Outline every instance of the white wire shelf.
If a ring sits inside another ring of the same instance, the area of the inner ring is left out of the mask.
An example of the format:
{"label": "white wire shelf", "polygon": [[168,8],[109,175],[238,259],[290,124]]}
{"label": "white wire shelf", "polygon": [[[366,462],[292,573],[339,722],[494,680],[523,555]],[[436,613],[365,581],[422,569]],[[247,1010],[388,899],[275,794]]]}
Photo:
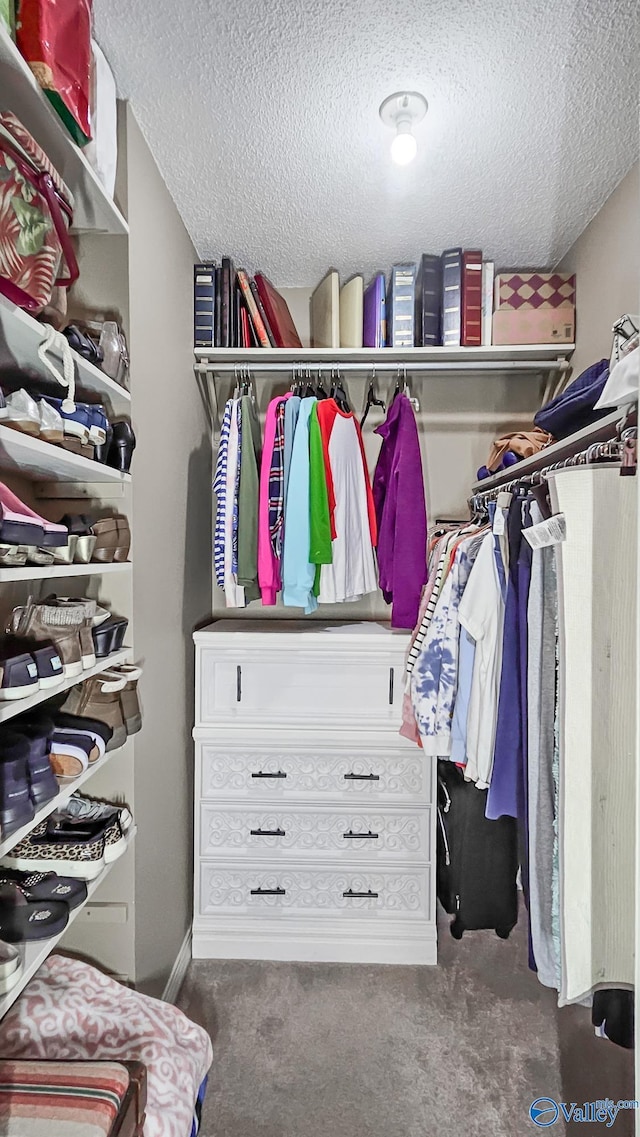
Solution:
{"label": "white wire shelf", "polygon": [[46,153],[73,194],[75,201],[73,231],[94,231],[115,234],[128,234],[128,225],[118,206],[109,196],[82,151],[72,140],[66,129],[38,85],[31,70],[12,41],[4,25],[0,25],[0,104],[2,109],[13,111]]}

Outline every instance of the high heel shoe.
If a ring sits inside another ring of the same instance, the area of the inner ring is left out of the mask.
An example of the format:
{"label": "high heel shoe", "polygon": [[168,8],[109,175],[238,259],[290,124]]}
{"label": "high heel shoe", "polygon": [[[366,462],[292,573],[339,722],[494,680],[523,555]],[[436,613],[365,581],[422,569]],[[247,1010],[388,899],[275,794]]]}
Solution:
{"label": "high heel shoe", "polygon": [[122,472],[129,472],[133,453],[136,443],[135,436],[130,423],[126,420],[112,423],[113,433],[106,460],[108,465]]}

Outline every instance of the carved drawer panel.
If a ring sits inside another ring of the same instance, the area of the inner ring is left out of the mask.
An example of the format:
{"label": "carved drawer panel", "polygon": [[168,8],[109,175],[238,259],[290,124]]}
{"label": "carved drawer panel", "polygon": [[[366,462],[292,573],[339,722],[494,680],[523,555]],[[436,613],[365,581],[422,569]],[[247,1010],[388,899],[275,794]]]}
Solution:
{"label": "carved drawer panel", "polygon": [[429,809],[419,809],[322,808],[273,805],[243,809],[206,803],[201,806],[200,825],[200,852],[202,857],[291,859],[322,856],[347,860],[351,858],[373,861],[389,859],[427,863],[431,860]]}
{"label": "carved drawer panel", "polygon": [[419,749],[392,745],[387,749],[368,750],[344,749],[338,751],[289,746],[241,749],[202,741],[197,745],[200,752],[203,800],[246,799],[250,801],[299,799],[326,800],[428,804],[431,798],[431,759]]}
{"label": "carved drawer panel", "polygon": [[298,865],[294,866],[242,867],[201,862],[199,867],[200,877],[200,916],[210,916],[218,914],[263,915],[273,918],[275,914],[316,917],[326,914],[333,918],[424,920],[430,918],[430,872],[429,868],[367,869],[350,866],[310,868]]}

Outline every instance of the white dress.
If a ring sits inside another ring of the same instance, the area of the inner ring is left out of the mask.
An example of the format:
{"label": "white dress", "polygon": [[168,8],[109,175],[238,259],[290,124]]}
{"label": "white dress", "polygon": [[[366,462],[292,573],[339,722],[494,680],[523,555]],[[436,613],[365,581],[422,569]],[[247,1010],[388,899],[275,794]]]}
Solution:
{"label": "white dress", "polygon": [[362,456],[354,417],[337,413],[330,436],[328,449],[335,496],[334,520],[336,535],[332,542],[333,563],[321,566],[319,602],[324,603],[356,601],[366,594],[378,590],[376,568],[369,523],[367,492]]}

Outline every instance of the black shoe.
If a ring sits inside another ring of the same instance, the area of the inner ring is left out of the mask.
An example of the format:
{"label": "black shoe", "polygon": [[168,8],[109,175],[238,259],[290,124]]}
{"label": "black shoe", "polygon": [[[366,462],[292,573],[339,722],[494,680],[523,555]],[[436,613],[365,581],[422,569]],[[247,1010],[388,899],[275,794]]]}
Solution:
{"label": "black shoe", "polygon": [[18,887],[28,901],[61,901],[68,905],[69,909],[75,909],[87,899],[87,887],[84,881],[59,875],[53,872],[42,873],[38,872],[29,873],[0,867],[0,887],[4,882],[9,882]]}
{"label": "black shoe", "polygon": [[94,455],[94,460],[95,460],[106,465],[113,437],[113,428],[109,422],[106,432],[106,439],[104,444],[98,445],[95,446]]}
{"label": "black shoe", "polygon": [[28,745],[28,752],[26,762],[30,796],[36,810],[57,796],[60,788],[52,768],[50,759],[51,743],[54,731],[54,721],[46,715],[35,715],[15,720],[13,727],[15,732],[23,735]]}
{"label": "black shoe", "polygon": [[8,635],[0,638],[0,700],[11,700],[23,698],[39,690],[38,667],[30,651],[25,649],[19,638]]}
{"label": "black shoe", "polygon": [[112,424],[112,437],[106,460],[108,465],[122,472],[129,472],[133,453],[136,443],[135,436],[131,424],[127,421],[120,421]]}
{"label": "black shoe", "polygon": [[27,636],[22,637],[8,633],[3,640],[4,649],[13,649],[16,656],[21,653],[30,655],[35,663],[38,682],[41,690],[58,687],[64,678],[64,668],[56,647],[52,640],[37,640]]}
{"label": "black shoe", "polygon": [[29,740],[24,736],[9,728],[4,728],[0,734],[0,827],[3,837],[9,836],[18,829],[32,820],[35,814],[35,807],[31,798],[27,769],[27,760],[29,756]]}

